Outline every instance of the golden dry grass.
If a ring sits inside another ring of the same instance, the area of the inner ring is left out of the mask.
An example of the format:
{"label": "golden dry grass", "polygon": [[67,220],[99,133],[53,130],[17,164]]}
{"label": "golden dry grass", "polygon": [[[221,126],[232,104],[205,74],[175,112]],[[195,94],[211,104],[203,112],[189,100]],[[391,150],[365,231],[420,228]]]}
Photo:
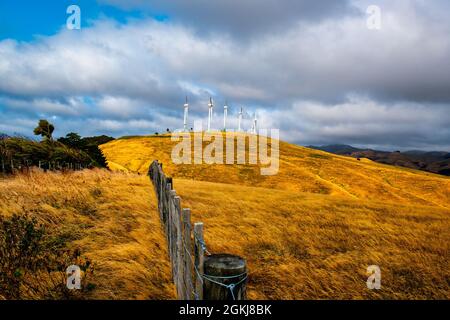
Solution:
{"label": "golden dry grass", "polygon": [[79,247],[83,255],[91,259],[95,266],[94,276],[91,280],[97,285],[88,298],[95,299],[175,299],[175,294],[171,279],[170,270],[165,242],[156,210],[156,201],[147,177],[134,174],[111,173],[105,170],[88,170],[71,173],[44,173],[37,170],[29,174],[6,178],[0,178],[0,214],[7,216],[17,213],[27,213],[44,223],[63,242],[72,247]]}
{"label": "golden dry grass", "polygon": [[[176,179],[173,185],[182,199],[182,207],[191,207],[194,221],[203,221],[205,225],[205,240],[211,252],[218,253],[224,252],[237,254],[246,258],[250,270],[249,299],[372,299],[376,298],[395,299],[450,299],[450,272],[448,268],[450,256],[450,209],[427,206],[413,206],[354,199],[341,196],[333,196],[204,182]],[[380,266],[382,274],[382,291],[371,291],[366,288],[366,267],[376,264]]]}
{"label": "golden dry grass", "polygon": [[366,159],[359,161],[353,158],[335,155],[290,144],[280,141],[280,169],[278,174],[273,176],[261,176],[260,167],[255,165],[192,165],[188,164],[178,165],[173,164],[171,158],[171,151],[176,142],[171,141],[170,136],[159,136],[139,137],[114,140],[100,147],[105,154],[112,170],[118,167],[134,172],[147,173],[150,163],[156,159],[163,163],[165,173],[174,177],[239,185],[264,187],[285,190],[332,195],[341,195],[351,199],[363,199],[396,203],[427,205],[432,205],[450,208],[450,178],[426,172],[376,163]]}
{"label": "golden dry grass", "polygon": [[[378,164],[366,159],[357,160],[280,142],[280,170],[278,176],[260,176],[258,166],[240,165],[174,165],[170,158],[171,150],[175,143],[167,136],[118,139],[101,147],[112,167],[135,172],[147,173],[149,163],[156,159],[164,163],[164,171],[175,178],[175,188],[182,198],[182,206],[191,208],[194,220],[204,222],[206,242],[214,253],[229,252],[244,256],[248,261],[250,270],[249,299],[361,299],[365,298],[424,299],[450,298],[450,273],[448,269],[450,258],[450,178],[408,169]],[[380,265],[382,273],[382,291],[371,291],[366,288],[366,267],[373,264]]]}

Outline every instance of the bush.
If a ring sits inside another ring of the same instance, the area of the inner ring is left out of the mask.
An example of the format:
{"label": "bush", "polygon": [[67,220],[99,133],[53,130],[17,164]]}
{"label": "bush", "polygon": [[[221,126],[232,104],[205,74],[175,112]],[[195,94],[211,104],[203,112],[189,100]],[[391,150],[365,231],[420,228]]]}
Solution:
{"label": "bush", "polygon": [[24,138],[18,137],[11,137],[0,140],[0,160],[1,164],[0,171],[12,172],[11,162],[16,169],[20,166],[30,167],[31,166],[38,166],[40,162],[43,168],[49,168],[49,163],[53,167],[58,163],[64,167],[68,164],[79,164],[85,167],[97,166],[97,162],[94,160],[84,151],[71,148],[59,142],[53,141],[48,141],[38,142]]}
{"label": "bush", "polygon": [[94,165],[102,167],[107,167],[107,163],[105,158],[102,152],[99,148],[99,145],[104,144],[110,141],[114,140],[114,138],[104,135],[100,136],[80,138],[82,137],[76,133],[70,133],[63,137],[59,138],[57,141],[71,148],[83,151],[93,160]]}
{"label": "bush", "polygon": [[[82,258],[79,250],[68,250],[55,245],[54,237],[47,233],[45,227],[37,222],[36,218],[30,218],[27,214],[16,215],[9,218],[0,217],[0,297],[8,299],[82,299],[88,291],[92,290],[93,284],[87,282],[93,273],[93,267],[90,261]],[[66,285],[67,279],[66,270],[69,265],[78,265],[82,271],[82,290],[69,290]]]}

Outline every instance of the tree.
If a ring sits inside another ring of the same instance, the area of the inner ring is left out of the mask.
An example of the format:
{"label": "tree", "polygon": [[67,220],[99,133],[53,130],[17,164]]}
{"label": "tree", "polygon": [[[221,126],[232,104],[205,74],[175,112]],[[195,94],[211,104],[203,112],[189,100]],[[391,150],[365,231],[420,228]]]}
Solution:
{"label": "tree", "polygon": [[52,136],[54,129],[55,129],[53,125],[46,120],[40,120],[37,127],[34,130],[34,134],[42,136],[45,140],[49,140],[52,141]]}
{"label": "tree", "polygon": [[82,139],[80,135],[72,132],[68,134],[63,138],[59,138],[58,141],[72,148],[81,148],[81,145]]}

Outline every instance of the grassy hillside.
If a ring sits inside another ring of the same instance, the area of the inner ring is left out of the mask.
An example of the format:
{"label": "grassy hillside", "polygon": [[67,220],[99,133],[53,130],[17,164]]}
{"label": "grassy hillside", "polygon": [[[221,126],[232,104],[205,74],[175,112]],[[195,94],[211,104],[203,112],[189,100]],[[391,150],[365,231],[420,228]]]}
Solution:
{"label": "grassy hillside", "polygon": [[[248,260],[251,273],[249,283],[249,298],[256,299],[376,298],[409,299],[450,298],[450,273],[447,268],[450,256],[450,179],[437,175],[375,163],[367,159],[357,160],[280,142],[280,172],[274,176],[260,176],[258,166],[241,165],[173,165],[169,157],[174,143],[166,136],[119,139],[102,146],[112,169],[146,173],[150,162],[157,159],[163,162],[165,172],[175,178],[175,188],[182,198],[182,207],[191,207],[194,221],[204,221],[206,240],[212,252],[232,252],[243,256]],[[366,267],[373,264],[380,265],[382,272],[382,291],[369,291],[366,287]]]}
{"label": "grassy hillside", "polygon": [[[212,253],[228,252],[246,257],[250,270],[249,299],[423,299],[450,299],[450,273],[448,269],[450,246],[450,210],[437,207],[390,204],[374,201],[353,199],[343,196],[334,196],[205,182],[176,179],[173,185],[182,199],[182,206],[192,208],[193,221],[203,221],[205,225],[205,239]],[[366,267],[373,264],[379,265],[382,273],[382,291],[371,291],[366,288]]]}
{"label": "grassy hillside", "polygon": [[261,176],[259,166],[249,165],[174,165],[171,160],[171,153],[173,146],[178,142],[172,142],[169,136],[151,136],[149,137],[136,137],[115,140],[100,147],[107,158],[110,168],[146,173],[151,162],[156,159],[160,160],[164,165],[164,171],[173,177],[250,186],[254,186],[302,192],[344,196],[350,199],[363,199],[397,203],[438,206],[450,208],[450,178],[445,177],[410,169],[395,167],[376,163],[366,159],[359,160],[301,147],[291,144],[280,142],[280,165],[279,174],[272,176]]}
{"label": "grassy hillside", "polygon": [[[31,170],[30,174],[0,178],[0,215],[8,217],[15,213],[28,213],[46,225],[59,244],[79,250],[95,264],[95,287],[86,298],[113,299],[175,299],[175,292],[172,284],[165,239],[162,233],[153,189],[146,174],[150,162],[156,158],[164,163],[164,170],[175,177],[174,186],[182,198],[182,206],[192,208],[193,221],[204,221],[206,241],[211,253],[230,252],[247,258],[250,270],[248,296],[252,299],[349,299],[372,298],[407,299],[412,298],[425,299],[450,298],[450,236],[449,179],[441,176],[333,155],[284,143],[280,145],[281,161],[279,175],[260,177],[259,167],[230,165],[173,165],[169,159],[173,143],[167,136],[159,137],[135,137],[113,141],[102,146],[113,172],[102,170],[87,170],[69,173],[46,173]],[[380,265],[382,273],[382,291],[371,291],[366,288],[366,267],[373,264]]]}
{"label": "grassy hillside", "polygon": [[[159,218],[156,212],[156,201],[147,178],[133,174],[112,173],[105,170],[96,169],[69,173],[44,173],[37,170],[27,175],[18,175],[0,179],[0,215],[7,217],[17,213],[26,213],[38,219],[50,232],[54,242],[69,248],[79,248],[82,254],[94,263],[94,273],[92,279],[96,288],[84,298],[103,299],[174,299],[175,295],[171,277],[164,237],[161,231]],[[0,299],[3,294],[0,287]],[[24,298],[29,297],[25,291]]]}

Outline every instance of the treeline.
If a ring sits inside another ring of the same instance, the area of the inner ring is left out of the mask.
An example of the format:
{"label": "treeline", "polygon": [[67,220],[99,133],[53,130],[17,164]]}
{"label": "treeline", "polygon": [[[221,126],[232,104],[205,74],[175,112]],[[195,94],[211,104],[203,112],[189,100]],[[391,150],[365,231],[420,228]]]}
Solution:
{"label": "treeline", "polygon": [[106,167],[106,160],[98,146],[114,139],[107,136],[91,137],[83,138],[76,133],[69,133],[64,137],[54,140],[52,135],[54,130],[54,126],[46,120],[40,120],[38,125],[34,130],[34,134],[42,137],[42,141],[35,141],[29,138],[17,136],[11,137],[4,134],[0,134],[0,171],[4,173],[9,173],[26,168],[35,167],[51,170],[60,170],[69,169],[74,170],[86,168],[101,167]]}

